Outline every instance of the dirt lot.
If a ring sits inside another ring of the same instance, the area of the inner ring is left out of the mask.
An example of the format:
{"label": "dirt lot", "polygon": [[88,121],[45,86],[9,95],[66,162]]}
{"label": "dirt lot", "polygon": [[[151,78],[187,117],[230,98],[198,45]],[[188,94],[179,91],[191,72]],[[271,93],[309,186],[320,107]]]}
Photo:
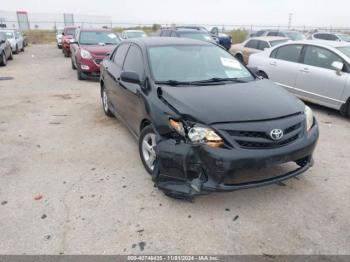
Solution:
{"label": "dirt lot", "polygon": [[177,201],[166,197],[156,189],[141,165],[136,142],[123,125],[116,120],[105,117],[101,108],[98,83],[91,81],[78,81],[70,63],[54,45],[40,46],[30,46],[4,68],[0,68],[0,76],[12,76],[14,80],[0,80],[0,254],[128,254],[132,253],[157,254],[350,254],[350,160],[350,121],[342,117],[335,111],[312,105],[319,122],[321,134],[315,157],[315,166],[298,179],[291,179],[284,184],[255,189],[197,197],[194,203]]}

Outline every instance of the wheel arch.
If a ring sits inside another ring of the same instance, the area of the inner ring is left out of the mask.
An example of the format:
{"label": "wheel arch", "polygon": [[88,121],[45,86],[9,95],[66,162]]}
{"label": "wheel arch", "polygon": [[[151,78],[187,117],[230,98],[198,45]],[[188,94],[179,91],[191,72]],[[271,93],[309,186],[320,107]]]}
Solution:
{"label": "wheel arch", "polygon": [[151,122],[149,119],[145,118],[141,121],[140,126],[139,132],[140,132],[146,127],[153,124]]}

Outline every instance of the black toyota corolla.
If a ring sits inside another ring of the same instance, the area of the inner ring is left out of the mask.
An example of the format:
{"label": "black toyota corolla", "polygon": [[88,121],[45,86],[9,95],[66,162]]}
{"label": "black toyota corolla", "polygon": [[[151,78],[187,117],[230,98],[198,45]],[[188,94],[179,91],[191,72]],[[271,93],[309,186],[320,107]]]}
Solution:
{"label": "black toyota corolla", "polygon": [[[125,41],[118,45],[111,55],[103,61],[100,80],[102,103],[105,114],[110,117],[117,116],[129,129],[139,142],[139,153],[145,169],[151,174],[156,186],[170,196],[184,198],[216,191],[229,191],[266,185],[279,182],[301,174],[313,164],[312,156],[319,134],[317,123],[310,108],[306,106],[299,100],[268,80],[261,80],[225,50],[213,44],[184,38],[165,38],[151,37]],[[277,175],[240,183],[227,183],[227,177],[234,176],[236,170],[268,167],[294,161],[298,165],[294,170]]]}

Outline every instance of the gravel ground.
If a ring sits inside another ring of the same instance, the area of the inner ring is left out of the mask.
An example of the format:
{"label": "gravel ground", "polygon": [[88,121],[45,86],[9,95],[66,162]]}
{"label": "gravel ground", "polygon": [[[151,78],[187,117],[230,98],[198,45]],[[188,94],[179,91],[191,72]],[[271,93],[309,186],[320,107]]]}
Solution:
{"label": "gravel ground", "polygon": [[319,122],[321,135],[315,155],[315,166],[297,179],[292,179],[283,184],[229,193],[218,193],[196,198],[193,203],[170,199],[157,190],[141,165],[135,140],[118,120],[105,117],[101,107],[98,83],[93,81],[78,81],[70,63],[54,45],[35,45],[27,48],[25,52],[15,56],[8,66],[0,68],[0,76],[13,77],[13,80],[0,80],[0,253],[5,254],[233,254],[350,254],[350,163],[348,159],[350,150],[350,121],[332,110],[312,105]]}

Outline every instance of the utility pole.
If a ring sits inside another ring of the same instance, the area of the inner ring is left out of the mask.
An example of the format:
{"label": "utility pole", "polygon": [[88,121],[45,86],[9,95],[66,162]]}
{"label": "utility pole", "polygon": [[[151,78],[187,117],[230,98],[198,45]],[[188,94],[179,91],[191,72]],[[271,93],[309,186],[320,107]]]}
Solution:
{"label": "utility pole", "polygon": [[291,29],[292,21],[293,13],[289,13],[288,26],[289,31]]}

